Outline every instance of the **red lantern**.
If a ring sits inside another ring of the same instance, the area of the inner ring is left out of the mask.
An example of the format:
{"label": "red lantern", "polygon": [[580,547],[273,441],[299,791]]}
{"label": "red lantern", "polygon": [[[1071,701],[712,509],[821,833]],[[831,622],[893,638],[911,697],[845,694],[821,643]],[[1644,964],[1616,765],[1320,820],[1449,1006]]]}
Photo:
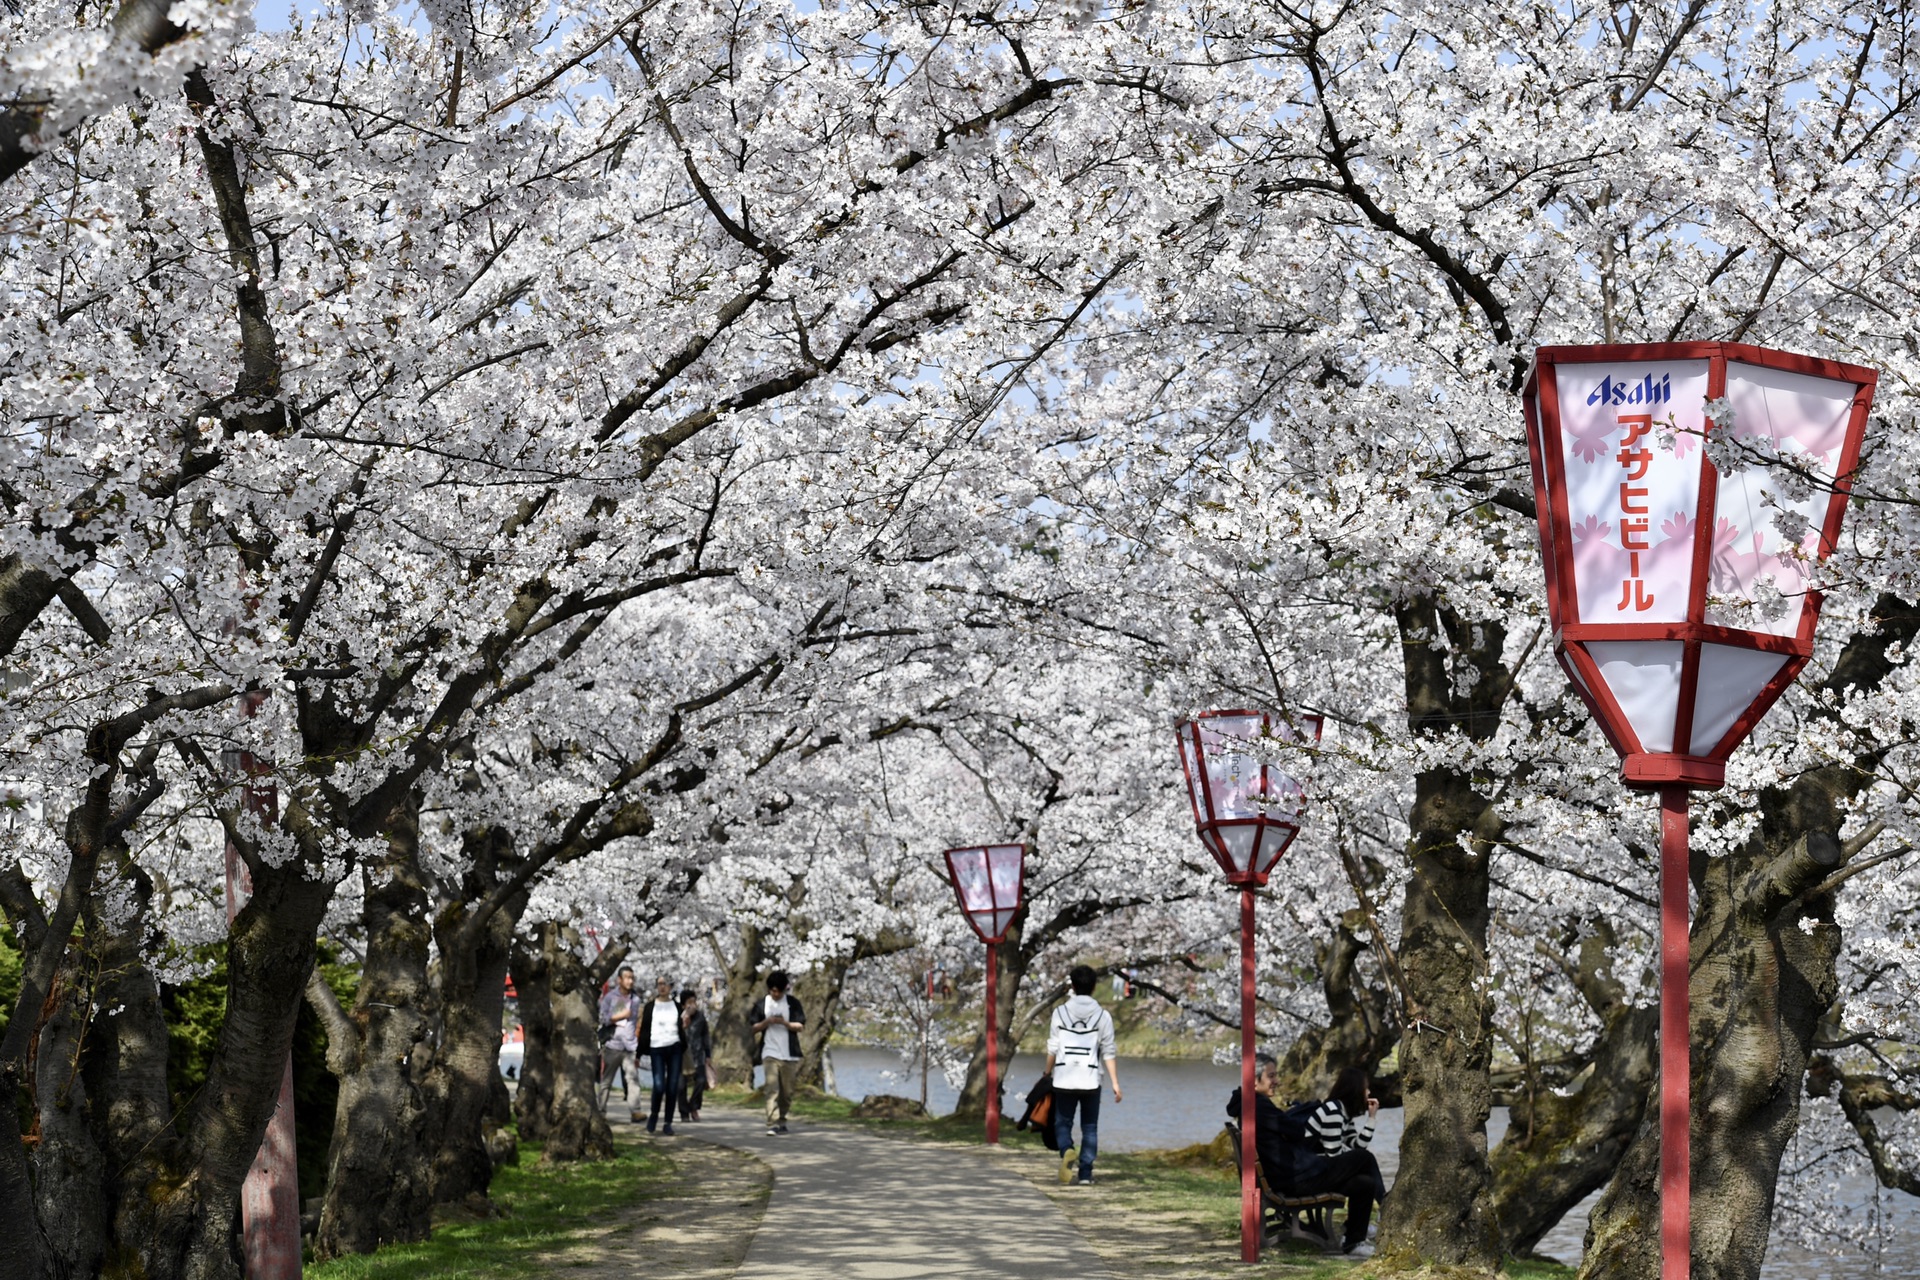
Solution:
{"label": "red lantern", "polygon": [[1300,829],[1305,795],[1300,783],[1273,760],[1274,752],[1286,747],[1318,744],[1324,722],[1319,715],[1301,715],[1285,721],[1259,710],[1208,711],[1179,726],[1182,764],[1199,835],[1234,887],[1264,885],[1271,870]]}
{"label": "red lantern", "polygon": [[[1541,348],[1524,394],[1551,621],[1561,662],[1622,760],[1628,786],[1714,789],[1723,783],[1726,759],[1809,660],[1820,599],[1808,581],[1837,538],[1877,375],[1866,368],[1737,344],[1703,343]],[[1724,436],[1752,451],[1754,462],[1722,475],[1701,443]],[[1813,481],[1811,496],[1790,494],[1769,454]]]}
{"label": "red lantern", "polygon": [[1261,1241],[1261,1215],[1255,1167],[1255,1036],[1254,889],[1265,884],[1274,865],[1299,831],[1304,811],[1304,788],[1275,758],[1289,749],[1318,745],[1324,722],[1318,714],[1281,718],[1257,710],[1208,711],[1178,726],[1182,765],[1199,835],[1232,885],[1241,891],[1241,1107],[1242,1257],[1247,1263],[1258,1261]]}
{"label": "red lantern", "polygon": [[993,944],[1002,941],[1020,903],[1023,886],[1024,844],[1004,844],[947,849],[945,855],[950,879],[968,923],[984,943]]}
{"label": "red lantern", "polygon": [[[1861,367],[1729,342],[1541,348],[1524,389],[1525,407],[1550,614],[1558,659],[1622,760],[1623,781],[1661,795],[1661,1098],[1662,1280],[1687,1280],[1690,1271],[1689,790],[1721,787],[1727,759],[1810,659],[1820,599],[1810,579],[1838,538],[1877,374]],[[1739,449],[1731,470],[1717,469],[1706,446],[1726,441]]]}
{"label": "red lantern", "polygon": [[986,986],[986,1042],[987,1056],[986,1142],[997,1144],[1000,1118],[997,1049],[997,944],[1003,940],[1020,905],[1024,884],[1024,844],[1001,844],[947,849],[945,855],[949,877],[968,924],[987,945]]}

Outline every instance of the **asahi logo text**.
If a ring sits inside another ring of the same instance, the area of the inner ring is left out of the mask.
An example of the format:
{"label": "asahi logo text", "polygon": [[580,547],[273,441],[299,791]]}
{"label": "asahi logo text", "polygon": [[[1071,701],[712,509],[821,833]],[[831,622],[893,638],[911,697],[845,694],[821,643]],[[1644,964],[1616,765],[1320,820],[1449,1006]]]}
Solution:
{"label": "asahi logo text", "polygon": [[1613,405],[1649,405],[1669,402],[1672,396],[1671,375],[1664,375],[1656,381],[1650,373],[1636,383],[1616,381],[1607,375],[1586,400],[1588,406]]}

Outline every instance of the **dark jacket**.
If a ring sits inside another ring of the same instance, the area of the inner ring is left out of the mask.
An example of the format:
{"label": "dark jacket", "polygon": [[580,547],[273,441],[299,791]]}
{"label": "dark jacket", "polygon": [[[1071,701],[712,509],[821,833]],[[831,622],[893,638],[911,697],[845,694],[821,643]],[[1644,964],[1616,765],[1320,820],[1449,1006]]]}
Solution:
{"label": "dark jacket", "polygon": [[[764,1061],[765,1036],[770,1032],[785,1032],[790,1046],[788,1055],[797,1060],[802,1056],[799,1034],[790,1027],[769,1027],[757,1036],[754,1054],[755,1061]],[[786,996],[789,1012],[789,1021],[804,1024],[805,1018],[800,1001],[790,991]],[[765,994],[755,1007],[758,1015],[751,1018],[752,1023],[761,1022],[765,1015]]]}
{"label": "dark jacket", "polygon": [[[1306,1139],[1290,1134],[1286,1116],[1280,1107],[1265,1095],[1256,1094],[1256,1154],[1275,1190],[1283,1193],[1323,1172],[1329,1159]],[[1237,1087],[1231,1095],[1226,1108],[1229,1118],[1239,1119],[1241,1113],[1241,1092]]]}
{"label": "dark jacket", "polygon": [[686,1046],[686,1070],[690,1073],[701,1071],[711,1054],[711,1030],[704,1010],[698,1008],[686,1019],[682,1035]]}
{"label": "dark jacket", "polygon": [[[645,1054],[652,1051],[652,1032],[655,1016],[658,1011],[658,1005],[656,1001],[649,999],[642,1004],[637,1031],[638,1053]],[[679,1043],[684,1046],[686,1039],[683,1029],[679,1036]],[[674,1016],[677,1022],[679,1015],[679,1011],[677,1003],[674,1007]]]}

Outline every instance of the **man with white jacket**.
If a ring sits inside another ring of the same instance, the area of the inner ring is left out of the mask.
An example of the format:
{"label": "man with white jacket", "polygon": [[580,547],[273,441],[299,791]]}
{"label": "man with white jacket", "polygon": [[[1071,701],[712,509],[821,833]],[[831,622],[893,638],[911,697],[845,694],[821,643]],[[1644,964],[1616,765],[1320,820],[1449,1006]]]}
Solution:
{"label": "man with white jacket", "polygon": [[[1061,1152],[1060,1182],[1091,1185],[1096,1154],[1102,1061],[1116,1105],[1123,1097],[1118,1081],[1113,1021],[1107,1011],[1091,996],[1097,978],[1092,968],[1083,964],[1074,967],[1070,974],[1071,997],[1052,1014],[1047,1045],[1046,1069],[1052,1077],[1053,1115],[1058,1146]],[[1073,1123],[1077,1112],[1081,1125],[1077,1180],[1074,1173]]]}

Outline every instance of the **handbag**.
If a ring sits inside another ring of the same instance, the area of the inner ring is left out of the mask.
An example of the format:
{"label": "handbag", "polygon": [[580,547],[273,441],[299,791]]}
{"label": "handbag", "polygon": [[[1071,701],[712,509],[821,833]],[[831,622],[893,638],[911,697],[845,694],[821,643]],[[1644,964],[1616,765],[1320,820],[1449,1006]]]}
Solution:
{"label": "handbag", "polygon": [[611,1042],[615,1035],[617,1030],[616,1024],[609,1022],[600,1025],[597,1032],[599,1043],[603,1046]]}
{"label": "handbag", "polygon": [[704,1074],[707,1088],[711,1089],[717,1086],[717,1075],[713,1062],[709,1061],[704,1064]]}

